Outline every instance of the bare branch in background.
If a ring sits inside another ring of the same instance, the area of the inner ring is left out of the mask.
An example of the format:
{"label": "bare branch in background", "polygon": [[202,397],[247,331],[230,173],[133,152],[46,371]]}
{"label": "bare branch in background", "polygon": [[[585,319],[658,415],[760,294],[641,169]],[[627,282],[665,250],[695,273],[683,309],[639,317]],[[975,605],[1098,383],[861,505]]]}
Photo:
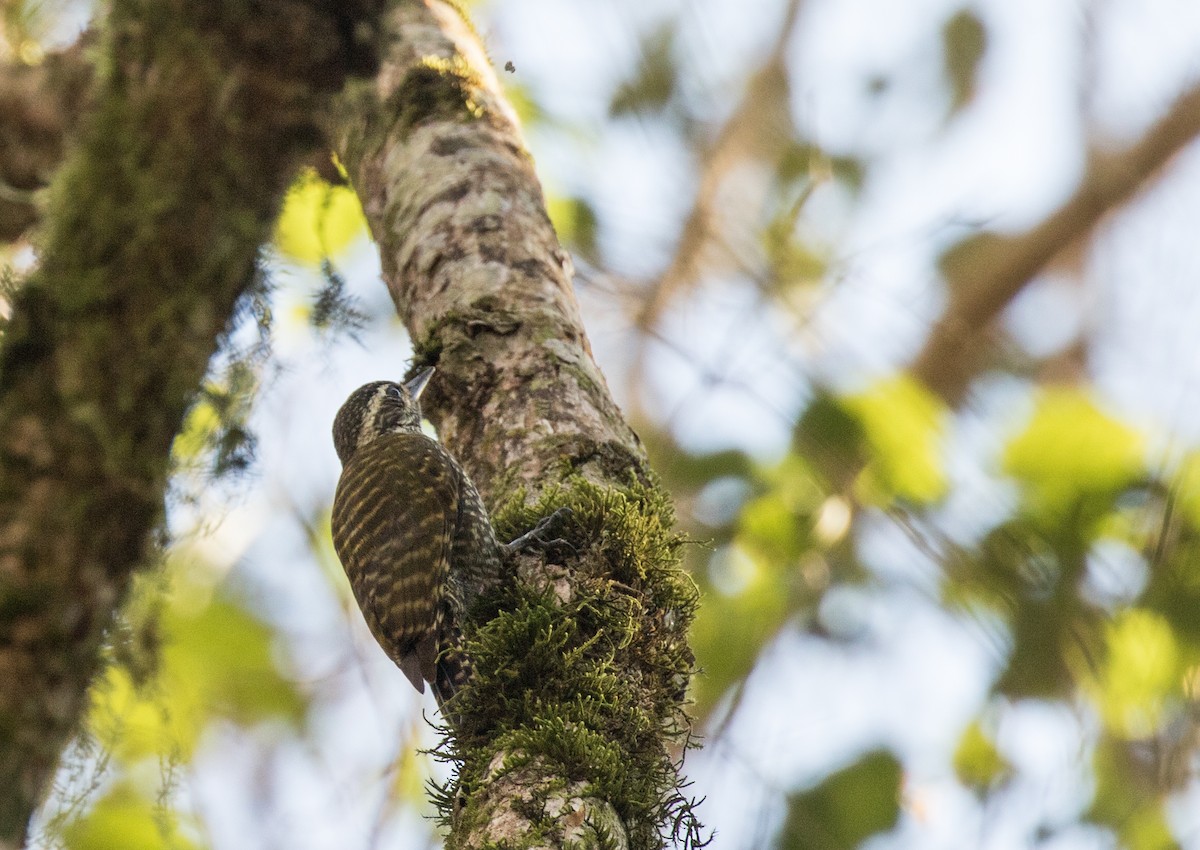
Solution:
{"label": "bare branch in background", "polygon": [[1200,84],[1180,96],[1166,113],[1137,141],[1119,151],[1093,153],[1081,184],[1063,205],[1036,227],[1015,236],[980,235],[953,249],[942,261],[949,294],[948,306],[933,328],[910,370],[936,393],[952,403],[959,401],[979,363],[982,333],[1003,310],[1059,253],[1091,235],[1105,215],[1121,206],[1200,133]]}
{"label": "bare branch in background", "polygon": [[789,0],[779,30],[779,34],[766,59],[748,82],[742,98],[719,132],[701,165],[695,200],[685,221],[670,265],[642,297],[643,301],[636,318],[639,326],[645,329],[654,327],[672,301],[694,284],[722,240],[728,238],[729,222],[722,217],[722,190],[732,171],[739,165],[749,160],[776,162],[795,136],[789,101],[790,86],[786,61],[786,53],[803,0]]}

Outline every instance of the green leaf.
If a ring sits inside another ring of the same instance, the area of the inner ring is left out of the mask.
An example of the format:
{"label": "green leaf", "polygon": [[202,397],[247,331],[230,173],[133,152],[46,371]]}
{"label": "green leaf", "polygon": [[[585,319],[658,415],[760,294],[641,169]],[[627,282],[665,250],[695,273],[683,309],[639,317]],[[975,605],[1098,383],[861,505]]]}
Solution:
{"label": "green leaf", "polygon": [[302,172],[287,193],[275,230],[275,242],[281,253],[300,263],[316,266],[323,260],[344,251],[355,239],[366,233],[366,220],[356,193],[348,186],[335,186],[321,180],[312,169]]}
{"label": "green leaf", "polygon": [[1049,514],[1055,522],[1072,506],[1084,497],[1111,496],[1133,483],[1143,474],[1145,445],[1142,437],[1137,431],[1100,410],[1083,390],[1062,387],[1040,390],[1033,416],[1023,431],[1005,447],[1003,469],[1024,484],[1035,510]]}
{"label": "green leaf", "polygon": [[561,242],[588,259],[595,260],[598,256],[598,218],[594,209],[586,200],[576,197],[551,196],[547,203],[547,212]]}
{"label": "green leaf", "polygon": [[774,562],[757,557],[734,543],[713,556],[723,559],[719,569],[727,573],[716,582],[726,586],[725,593],[718,589],[708,594],[699,609],[690,634],[691,646],[705,671],[692,682],[697,711],[702,715],[709,711],[728,689],[746,677],[753,668],[763,647],[777,634],[789,615],[789,572]]}
{"label": "green leaf", "polygon": [[1108,728],[1121,738],[1144,739],[1155,733],[1162,723],[1169,698],[1179,692],[1182,683],[1183,667],[1180,650],[1170,624],[1161,616],[1149,610],[1136,608],[1123,611],[1108,625],[1106,632],[1107,656],[1098,680],[1092,680],[1090,689]]}
{"label": "green leaf", "polygon": [[1012,775],[1012,768],[1008,761],[1001,755],[991,738],[985,733],[979,722],[973,722],[963,734],[953,758],[953,762],[956,773],[963,784],[979,792],[987,791],[1007,780]]}
{"label": "green leaf", "polygon": [[1171,491],[1180,515],[1188,521],[1192,529],[1200,530],[1200,453],[1191,451],[1180,465],[1179,471],[1171,483]]}
{"label": "green leaf", "polygon": [[302,717],[307,703],[292,683],[280,675],[271,657],[272,636],[268,627],[231,601],[217,598],[197,611],[187,611],[177,598],[162,617],[162,630],[165,636],[159,673],[148,686],[138,687],[125,667],[112,664],[92,689],[89,724],[94,736],[126,762],[171,753],[190,759],[209,720],[219,716],[247,726],[273,717],[294,723]]}
{"label": "green leaf", "polygon": [[67,850],[179,850],[191,850],[198,846],[179,834],[175,816],[168,810],[137,791],[131,784],[123,783],[111,789],[86,815],[67,824],[63,830],[62,839]]}
{"label": "green leaf", "polygon": [[1011,624],[1013,647],[1006,667],[996,685],[996,690],[1010,697],[1047,699],[1066,698],[1074,689],[1077,682],[1073,663],[1080,647],[1090,648],[1095,641],[1095,623],[1065,608],[1061,596],[1057,599],[1024,598],[1018,603]]}
{"label": "green leaf", "polygon": [[895,497],[918,503],[934,502],[945,494],[947,486],[941,458],[941,442],[948,416],[945,406],[923,385],[909,376],[901,374],[879,381],[865,392],[844,398],[844,405],[860,422],[870,450],[870,462],[858,482],[859,496],[869,502],[886,502]]}
{"label": "green leaf", "polygon": [[631,78],[622,83],[613,95],[609,107],[610,115],[614,117],[632,113],[652,112],[663,108],[671,98],[677,87],[678,68],[674,56],[674,42],[676,27],[669,23],[653,32],[643,40],[641,59]]}
{"label": "green leaf", "polygon": [[898,820],[902,771],[899,762],[889,752],[875,751],[866,755],[856,763],[834,774],[814,789],[789,797],[787,818],[777,846],[783,850],[851,850],[876,833],[891,829]]}
{"label": "green leaf", "polygon": [[418,726],[414,725],[411,731],[411,736],[401,751],[392,771],[393,775],[390,790],[390,799],[408,805],[425,814],[429,814],[432,808],[427,791],[428,778],[433,771],[430,762],[430,753],[419,746]]}
{"label": "green leaf", "polygon": [[177,611],[163,623],[169,639],[164,652],[165,667],[182,685],[194,688],[203,702],[230,719],[247,724],[274,717],[297,722],[303,714],[305,702],[292,683],[281,676],[272,658],[272,632],[266,625],[233,602],[218,597],[195,616],[189,616]]}
{"label": "green leaf", "polygon": [[1164,809],[1164,798],[1159,788],[1159,764],[1157,759],[1146,757],[1145,744],[1132,744],[1105,738],[1097,746],[1094,759],[1096,783],[1095,797],[1087,816],[1089,820],[1112,827],[1120,840],[1120,846],[1129,850],[1166,850],[1180,846],[1169,830]]}
{"label": "green leaf", "polygon": [[771,221],[761,237],[774,280],[782,293],[792,289],[811,287],[821,282],[828,268],[828,258],[817,247],[804,241],[796,234],[794,221],[787,215],[780,215]]}
{"label": "green leaf", "polygon": [[175,438],[172,447],[172,453],[179,462],[196,461],[210,445],[212,436],[219,430],[221,423],[220,417],[213,405],[205,399],[200,399],[189,410],[182,428]]}
{"label": "green leaf", "polygon": [[857,473],[866,461],[866,440],[862,423],[837,399],[823,391],[818,393],[803,413],[795,429],[794,440],[797,452],[805,458],[832,489],[842,491],[848,482],[846,477]]}
{"label": "green leaf", "polygon": [[987,46],[987,33],[980,18],[970,10],[962,9],[947,20],[942,30],[942,39],[944,71],[951,90],[951,113],[956,112],[972,100],[975,95],[979,63],[985,54]]}

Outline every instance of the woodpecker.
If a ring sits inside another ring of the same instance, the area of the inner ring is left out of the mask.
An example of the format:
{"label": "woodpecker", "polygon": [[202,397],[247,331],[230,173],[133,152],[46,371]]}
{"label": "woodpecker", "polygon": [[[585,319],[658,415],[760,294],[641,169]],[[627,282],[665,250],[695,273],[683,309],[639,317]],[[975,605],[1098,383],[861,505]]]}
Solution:
{"label": "woodpecker", "polygon": [[420,693],[429,681],[440,706],[471,676],[470,663],[460,648],[462,616],[481,594],[500,583],[504,548],[498,542],[478,492],[461,467],[441,445],[422,432],[419,399],[434,370],[427,367],[405,383],[375,381],[355,390],[337,413],[333,426],[333,441],[343,467],[332,507],[333,544],[348,576],[356,600],[375,639]]}

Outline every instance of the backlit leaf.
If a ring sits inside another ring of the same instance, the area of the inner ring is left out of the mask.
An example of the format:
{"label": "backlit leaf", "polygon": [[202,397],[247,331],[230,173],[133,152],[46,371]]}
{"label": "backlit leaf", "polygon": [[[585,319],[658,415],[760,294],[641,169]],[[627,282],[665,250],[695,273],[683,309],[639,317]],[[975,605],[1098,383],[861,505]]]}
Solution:
{"label": "backlit leaf", "polygon": [[868,754],[854,764],[834,774],[814,789],[794,795],[788,800],[788,813],[778,846],[783,850],[852,850],[872,835],[892,828],[897,822],[900,809],[901,766],[892,754],[880,750]]}
{"label": "backlit leaf", "polygon": [[1032,418],[1021,433],[1006,446],[1003,459],[1004,470],[1025,484],[1036,506],[1058,515],[1085,495],[1112,494],[1132,483],[1142,474],[1145,449],[1144,439],[1137,431],[1100,410],[1085,392],[1074,388],[1048,388],[1040,392]]}
{"label": "backlit leaf", "polygon": [[111,665],[92,691],[89,725],[96,739],[126,762],[166,753],[173,753],[190,758],[208,721],[219,716],[247,726],[272,717],[295,723],[302,716],[305,702],[292,683],[281,676],[271,657],[271,630],[240,607],[219,597],[195,612],[181,610],[176,603],[163,614],[164,645],[158,675],[146,687],[136,688],[126,668]]}
{"label": "backlit leaf", "polygon": [[941,457],[941,441],[946,425],[947,413],[943,404],[921,384],[907,375],[898,375],[879,382],[865,392],[844,398],[844,406],[860,420],[871,454],[870,462],[859,482],[860,495],[869,501],[885,501],[894,496],[917,503],[934,502],[945,494],[947,485]]}
{"label": "backlit leaf", "polygon": [[316,266],[324,259],[335,256],[344,250],[358,237],[366,232],[365,217],[355,191],[346,186],[334,186],[322,180],[313,171],[305,171],[299,176],[286,195],[283,208],[276,224],[275,243],[284,255],[300,263]]}
{"label": "backlit leaf", "polygon": [[961,782],[968,787],[981,791],[988,790],[1008,777],[1012,771],[1012,767],[997,749],[995,744],[978,722],[974,722],[963,733],[953,759],[955,770]]}
{"label": "backlit leaf", "polygon": [[63,830],[62,839],[67,850],[189,850],[198,846],[179,834],[173,814],[128,784],[121,784],[111,790],[85,815],[67,824]]}
{"label": "backlit leaf", "polygon": [[1106,725],[1117,735],[1128,738],[1144,738],[1154,733],[1162,721],[1166,704],[1170,696],[1180,689],[1182,671],[1181,654],[1169,623],[1159,615],[1144,609],[1129,609],[1120,613],[1109,626],[1106,633],[1107,657],[1098,682],[1093,683],[1092,688]]}

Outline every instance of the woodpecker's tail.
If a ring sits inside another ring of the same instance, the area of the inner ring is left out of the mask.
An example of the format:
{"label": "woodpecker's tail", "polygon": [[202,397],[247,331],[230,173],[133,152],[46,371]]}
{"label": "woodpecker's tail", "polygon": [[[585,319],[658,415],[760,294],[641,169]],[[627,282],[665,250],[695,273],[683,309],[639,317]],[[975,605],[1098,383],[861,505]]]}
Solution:
{"label": "woodpecker's tail", "polygon": [[451,702],[461,687],[473,677],[473,667],[469,657],[462,648],[461,634],[455,629],[452,634],[446,635],[436,663],[436,672],[432,687],[440,709],[447,720],[456,725],[457,719]]}

